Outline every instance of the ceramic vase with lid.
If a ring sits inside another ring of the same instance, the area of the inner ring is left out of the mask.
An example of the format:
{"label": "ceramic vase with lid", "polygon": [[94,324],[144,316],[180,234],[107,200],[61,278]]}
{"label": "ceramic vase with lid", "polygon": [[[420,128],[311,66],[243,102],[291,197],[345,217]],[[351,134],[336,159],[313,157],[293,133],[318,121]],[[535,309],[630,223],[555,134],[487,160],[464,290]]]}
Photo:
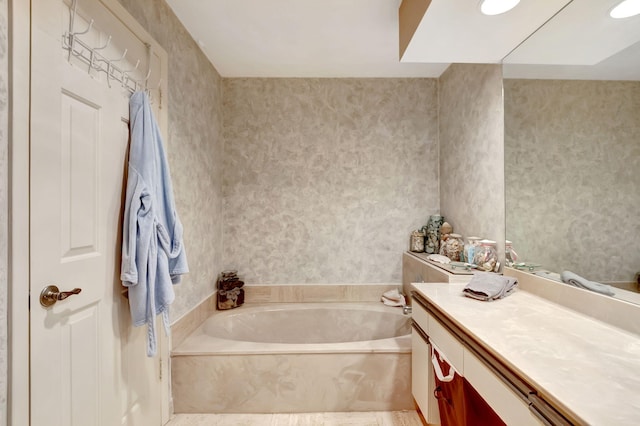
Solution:
{"label": "ceramic vase with lid", "polygon": [[442,254],[446,256],[450,259],[455,262],[460,261],[464,246],[463,240],[461,235],[453,233],[452,232],[444,242],[442,249]]}
{"label": "ceramic vase with lid", "polygon": [[217,294],[217,309],[222,310],[235,308],[241,306],[244,302],[244,281],[240,280],[236,270],[230,270],[226,271],[223,271],[218,279],[217,284],[218,289]]}
{"label": "ceramic vase with lid", "polygon": [[425,251],[430,254],[437,253],[439,252],[439,247],[440,229],[444,221],[444,217],[440,215],[430,215],[426,228],[425,247]]}

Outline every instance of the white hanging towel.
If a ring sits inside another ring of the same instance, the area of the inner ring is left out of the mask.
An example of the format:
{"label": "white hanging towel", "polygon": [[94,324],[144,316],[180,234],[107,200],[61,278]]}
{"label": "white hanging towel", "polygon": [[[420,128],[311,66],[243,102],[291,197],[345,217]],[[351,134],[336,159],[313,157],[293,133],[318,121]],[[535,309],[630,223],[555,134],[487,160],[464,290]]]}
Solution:
{"label": "white hanging towel", "polygon": [[189,271],[183,243],[183,228],[176,212],[170,175],[159,128],[152,112],[147,94],[143,92],[135,92],[130,98],[130,131],[131,135],[123,228],[121,279],[124,286],[128,287],[130,310],[134,326],[148,325],[147,355],[152,358],[157,352],[155,321],[156,315],[162,314],[166,333],[170,332],[168,310],[175,297],[172,285],[180,283],[181,275]]}

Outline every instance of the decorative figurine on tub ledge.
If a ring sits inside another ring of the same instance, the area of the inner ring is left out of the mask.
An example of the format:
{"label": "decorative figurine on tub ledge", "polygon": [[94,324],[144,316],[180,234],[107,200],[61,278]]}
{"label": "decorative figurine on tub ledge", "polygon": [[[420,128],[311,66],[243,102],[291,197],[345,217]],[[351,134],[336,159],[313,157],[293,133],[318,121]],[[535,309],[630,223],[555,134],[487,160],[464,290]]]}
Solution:
{"label": "decorative figurine on tub ledge", "polygon": [[232,270],[228,271],[223,271],[220,276],[217,283],[218,292],[217,293],[217,308],[220,310],[232,309],[241,306],[244,302],[244,290],[242,287],[245,283],[238,278],[236,270]]}

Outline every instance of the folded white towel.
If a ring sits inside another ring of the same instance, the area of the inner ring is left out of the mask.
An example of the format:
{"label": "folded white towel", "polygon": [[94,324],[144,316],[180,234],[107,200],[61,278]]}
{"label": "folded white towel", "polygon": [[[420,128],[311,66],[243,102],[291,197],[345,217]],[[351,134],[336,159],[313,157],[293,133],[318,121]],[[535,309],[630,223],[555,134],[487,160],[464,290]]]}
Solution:
{"label": "folded white towel", "polygon": [[397,289],[393,289],[386,292],[382,295],[381,300],[385,305],[390,306],[402,306],[406,305],[406,303],[404,295],[400,294]]}

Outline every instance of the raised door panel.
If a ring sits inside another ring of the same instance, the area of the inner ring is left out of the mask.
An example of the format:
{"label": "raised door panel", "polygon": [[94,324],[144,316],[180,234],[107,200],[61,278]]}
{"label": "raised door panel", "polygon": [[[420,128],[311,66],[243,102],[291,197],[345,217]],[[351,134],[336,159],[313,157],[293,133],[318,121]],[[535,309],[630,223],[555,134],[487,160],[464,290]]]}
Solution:
{"label": "raised door panel", "polygon": [[61,251],[62,261],[72,261],[74,257],[81,256],[99,255],[98,238],[99,219],[97,215],[99,165],[98,160],[98,149],[100,129],[100,107],[87,100],[65,90],[61,96],[61,135],[60,160],[61,232]]}

